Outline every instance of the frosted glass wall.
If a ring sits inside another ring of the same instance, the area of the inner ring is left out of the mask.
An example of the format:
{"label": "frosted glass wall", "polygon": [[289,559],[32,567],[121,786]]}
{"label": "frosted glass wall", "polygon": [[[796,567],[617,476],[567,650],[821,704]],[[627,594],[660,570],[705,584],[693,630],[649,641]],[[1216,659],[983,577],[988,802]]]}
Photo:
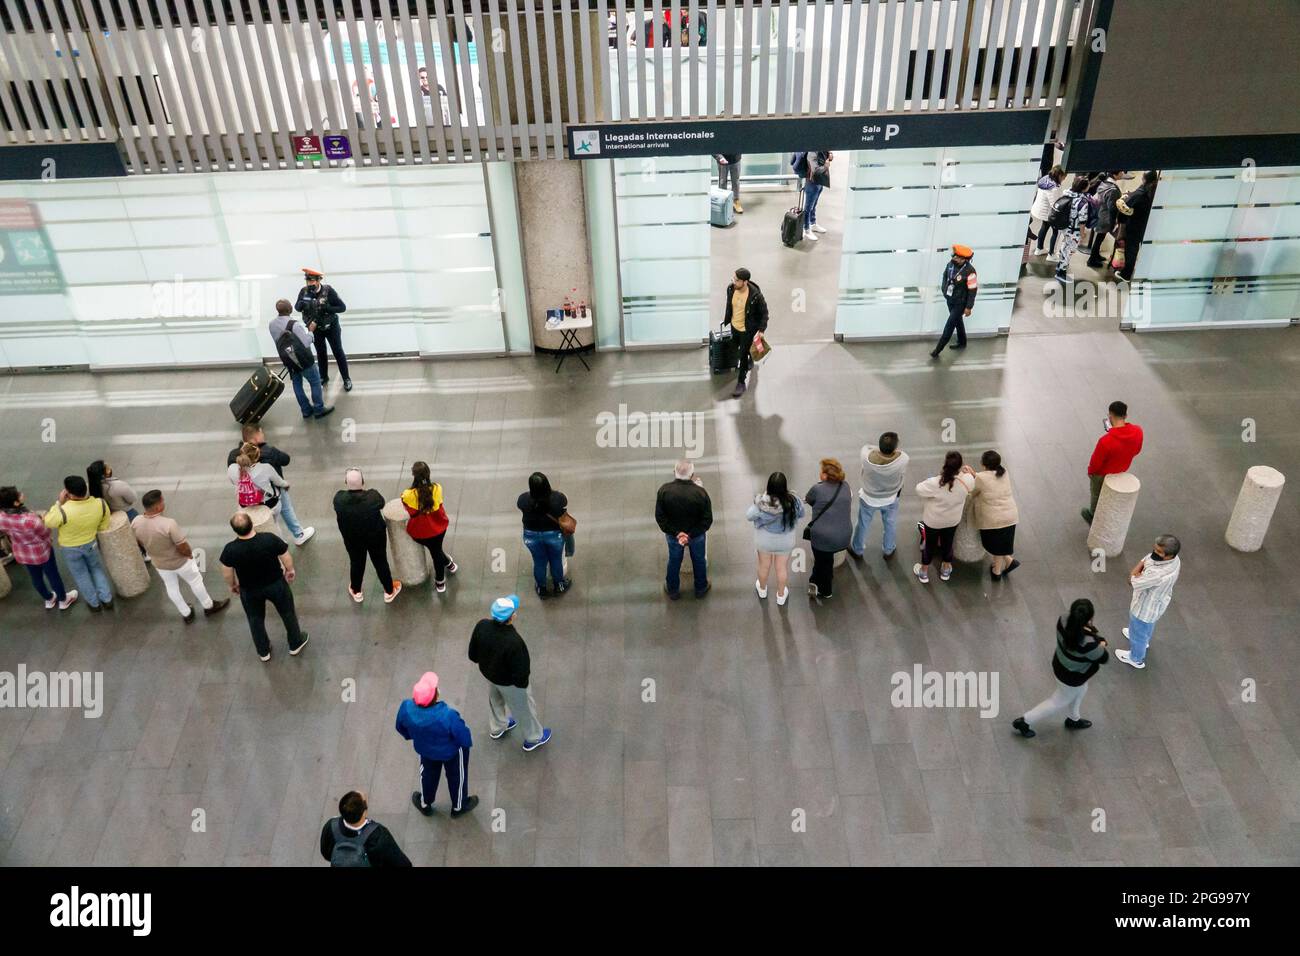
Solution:
{"label": "frosted glass wall", "polygon": [[1041,155],[1041,145],[935,148],[854,151],[849,179],[836,332],[848,339],[936,335],[948,318],[940,284],[954,242],[971,246],[980,281],[975,311],[965,322],[969,333],[992,333],[1009,327],[1024,244],[1026,224]]}
{"label": "frosted glass wall", "polygon": [[1173,170],[1162,174],[1146,233],[1136,261],[1134,279],[1143,283],[1146,307],[1134,315],[1134,327],[1148,329],[1194,325],[1284,324],[1300,316],[1300,167]]}
{"label": "frosted glass wall", "polygon": [[433,168],[308,170],[0,184],[0,240],[7,255],[0,255],[0,363],[13,368],[67,365],[102,367],[194,365],[250,361],[275,354],[266,326],[278,298],[296,299],[305,266],[321,269],[349,307],[343,319],[344,345],[352,355],[395,353],[504,352],[502,309],[514,301],[499,295],[482,166],[451,165]]}

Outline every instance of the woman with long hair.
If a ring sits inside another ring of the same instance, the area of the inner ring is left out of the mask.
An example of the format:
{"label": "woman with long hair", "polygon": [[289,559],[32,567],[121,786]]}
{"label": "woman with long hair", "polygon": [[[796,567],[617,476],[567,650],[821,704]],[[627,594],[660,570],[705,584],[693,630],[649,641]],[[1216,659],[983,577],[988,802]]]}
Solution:
{"label": "woman with long hair", "polygon": [[981,457],[982,470],[974,475],[975,484],[970,493],[973,512],[974,527],[978,529],[984,550],[993,558],[990,573],[993,580],[998,581],[1020,566],[1020,562],[1014,559],[1014,542],[1018,510],[1012,491],[1011,482],[998,452],[989,449]]}
{"label": "woman with long hair", "polygon": [[[517,498],[517,506],[522,514],[523,540],[532,558],[536,592],[541,599],[567,592],[573,583],[564,573],[563,560],[565,542],[559,520],[566,514],[568,501],[565,495],[552,489],[548,477],[539,471],[529,476],[528,490]],[[547,571],[548,567],[554,587],[553,593],[548,587]]]}
{"label": "woman with long hair", "polygon": [[432,481],[429,465],[422,461],[416,461],[411,468],[412,485],[401,494],[401,501],[408,514],[407,533],[416,542],[429,550],[433,560],[434,570],[434,587],[438,593],[446,592],[446,575],[456,573],[458,568],[454,561],[444,551],[443,544],[449,525],[449,519],[445,510],[442,486]]}
{"label": "woman with long hair", "polygon": [[777,606],[784,606],[788,598],[788,561],[795,544],[794,527],[804,513],[803,503],[789,491],[786,476],[781,472],[774,472],[769,476],[765,492],[757,495],[747,510],[745,518],[755,526],[754,537],[757,554],[757,576],[755,587],[760,600],[767,597],[769,575],[775,565],[778,590]]}
{"label": "woman with long hair", "polygon": [[916,493],[924,500],[921,533],[921,561],[913,567],[914,573],[922,583],[929,583],[928,567],[936,557],[940,558],[940,580],[948,581],[952,573],[952,552],[956,529],[961,519],[966,499],[974,484],[973,471],[963,463],[962,456],[955,450],[946,454],[940,474],[926,479],[916,485]]}
{"label": "woman with long hair", "polygon": [[242,508],[263,505],[270,509],[274,517],[278,518],[282,506],[280,492],[291,487],[272,466],[260,460],[260,449],[255,443],[245,442],[240,448],[235,460],[228,468],[228,478],[237,490],[237,504]]}
{"label": "woman with long hair", "polygon": [[827,599],[832,597],[833,575],[835,553],[849,548],[852,532],[852,493],[846,481],[844,470],[840,462],[833,458],[825,458],[820,461],[819,480],[804,497],[812,515],[803,535],[810,540],[814,559],[808,589],[809,597]]}
{"label": "woman with long hair", "polygon": [[[137,500],[136,494],[126,481],[115,477],[111,466],[103,460],[95,460],[86,469],[89,496],[104,500],[111,512],[125,512],[129,523],[133,521],[140,513],[134,506]],[[139,551],[146,562],[151,560],[142,544]]]}
{"label": "woman with long hair", "polygon": [[1056,627],[1056,647],[1051,664],[1058,686],[1052,695],[1012,722],[1012,726],[1025,738],[1036,737],[1033,725],[1064,710],[1069,711],[1063,726],[1071,730],[1083,730],[1092,726],[1092,722],[1081,717],[1081,703],[1086,693],[1088,681],[1108,659],[1107,642],[1101,638],[1093,623],[1094,607],[1089,599],[1076,599],[1067,613],[1059,618]]}

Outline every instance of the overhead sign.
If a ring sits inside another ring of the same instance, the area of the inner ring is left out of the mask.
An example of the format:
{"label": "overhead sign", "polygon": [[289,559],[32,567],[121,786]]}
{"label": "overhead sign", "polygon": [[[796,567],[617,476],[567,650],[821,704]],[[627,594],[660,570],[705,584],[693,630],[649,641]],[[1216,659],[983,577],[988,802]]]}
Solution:
{"label": "overhead sign", "polygon": [[0,199],[0,295],[58,294],[64,291],[65,285],[52,247],[44,229],[36,205],[28,200],[16,199]]}
{"label": "overhead sign", "polygon": [[324,155],[326,159],[337,160],[343,160],[352,157],[352,152],[348,137],[344,135],[333,134],[323,136]]}
{"label": "overhead sign", "polygon": [[320,137],[313,135],[304,135],[291,137],[295,157],[299,161],[323,160],[323,152]]}
{"label": "overhead sign", "polygon": [[964,113],[878,114],[785,118],[727,119],[694,121],[638,122],[568,127],[569,155],[571,159],[623,159],[650,156],[694,155],[796,151],[802,149],[869,149],[1029,144],[1044,142],[1050,113],[1046,110],[1013,110]]}

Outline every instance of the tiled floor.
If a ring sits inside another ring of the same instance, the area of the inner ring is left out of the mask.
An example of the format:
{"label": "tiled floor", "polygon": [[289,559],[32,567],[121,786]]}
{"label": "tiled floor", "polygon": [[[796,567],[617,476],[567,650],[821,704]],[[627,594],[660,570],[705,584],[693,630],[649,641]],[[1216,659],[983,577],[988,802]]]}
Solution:
{"label": "tiled floor", "polygon": [[[301,658],[289,658],[274,626],[275,660],[258,663],[239,609],[184,627],[158,585],[106,617],[44,611],[13,567],[14,591],[0,605],[0,670],[103,670],[108,704],[98,720],[63,711],[0,710],[0,861],[11,864],[318,864],[317,829],[346,789],[368,789],[373,810],[418,864],[1300,864],[1300,668],[1295,653],[1300,512],[1289,486],[1262,552],[1243,556],[1226,548],[1222,535],[1245,468],[1265,462],[1300,480],[1300,341],[1293,330],[1146,334],[1098,331],[979,340],[931,365],[925,343],[782,345],[743,402],[726,399],[732,381],[707,376],[703,351],[597,355],[592,372],[526,359],[357,364],[357,387],[328,424],[302,423],[287,395],[268,419],[270,440],[290,452],[297,511],[319,531],[297,557],[296,601],[313,641]],[[982,566],[960,566],[951,582],[922,587],[910,575],[918,499],[903,496],[900,561],[882,562],[875,531],[864,563],[841,568],[834,601],[810,606],[799,574],[787,608],[756,601],[746,505],[767,473],[780,467],[805,490],[823,454],[853,462],[863,441],[895,428],[913,457],[912,482],[939,466],[945,418],[964,453],[1000,448],[1019,495],[1021,571],[995,587]],[[45,504],[63,476],[102,456],[140,492],[159,487],[195,543],[216,554],[235,498],[222,469],[235,435],[225,406],[239,373],[27,376],[0,381],[2,476]],[[421,457],[448,491],[451,552],[463,568],[443,597],[416,587],[385,607],[372,578],[364,606],[347,600],[343,553],[328,503],[351,463],[389,495]],[[1158,532],[1182,537],[1185,570],[1143,673],[1112,662],[1092,683],[1085,710],[1096,726],[1077,736],[1049,726],[1032,742],[1013,736],[1009,721],[1051,691],[1052,622],[1073,597],[1093,598],[1103,632],[1122,647],[1127,569]],[[714,500],[710,596],[669,605],[660,593],[664,547],[653,521],[654,488],[669,477],[675,450],[597,447],[597,413],[628,409],[700,411],[705,431],[699,471]],[[421,818],[408,804],[417,764],[391,726],[397,703],[430,667],[476,733],[469,779],[484,802],[469,819]],[[487,738],[485,683],[464,657],[469,632],[495,595],[524,594],[520,630],[531,646],[538,703],[555,740],[534,755]],[[1078,510],[1088,492],[1083,470],[1107,402],[1123,397],[1148,436],[1135,470],[1144,483],[1125,554],[1093,574]],[[514,503],[531,469],[547,470],[581,522],[573,593],[542,606],[533,598]],[[891,674],[926,669],[997,671],[1001,713],[891,707]],[[1242,443],[1243,418],[1255,419],[1258,442]],[[41,442],[44,419],[55,420],[57,442]],[[356,424],[355,444],[340,440],[348,418]],[[343,702],[346,679],[356,680],[357,701]],[[1242,702],[1243,681],[1256,684],[1256,700]]]}

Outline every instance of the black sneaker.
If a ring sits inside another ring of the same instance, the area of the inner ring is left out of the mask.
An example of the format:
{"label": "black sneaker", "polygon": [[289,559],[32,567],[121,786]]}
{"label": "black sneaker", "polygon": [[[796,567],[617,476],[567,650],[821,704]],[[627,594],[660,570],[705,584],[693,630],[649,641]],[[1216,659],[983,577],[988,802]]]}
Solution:
{"label": "black sneaker", "polygon": [[350,379],[344,379],[343,383],[344,391],[348,392],[352,391],[353,385]]}
{"label": "black sneaker", "polygon": [[87,607],[91,612],[98,613],[102,610],[102,605],[92,605],[87,602]]}
{"label": "black sneaker", "polygon": [[302,641],[297,646],[290,649],[290,656],[297,656],[307,644],[309,640],[307,632],[301,632]]}
{"label": "black sneaker", "polygon": [[938,359],[941,353],[937,350],[929,352],[930,359]]}
{"label": "black sneaker", "polygon": [[204,610],[205,616],[212,616],[224,610],[231,604],[231,598],[225,598],[214,602],[212,607]]}
{"label": "black sneaker", "polygon": [[1065,728],[1071,730],[1084,730],[1092,727],[1092,721],[1081,718],[1078,721],[1067,717],[1064,722]]}
{"label": "black sneaker", "polygon": [[1013,721],[1012,725],[1024,738],[1031,738],[1036,736],[1036,732],[1030,727],[1022,716]]}
{"label": "black sneaker", "polygon": [[669,591],[667,584],[665,584],[663,589],[665,594],[670,598],[668,599],[675,601],[679,600],[681,596],[680,591],[676,592]]}
{"label": "black sneaker", "polygon": [[114,602],[111,600],[104,602],[100,606],[105,610],[110,611],[114,609]]}
{"label": "black sneaker", "polygon": [[967,348],[966,344],[953,344],[948,347],[952,350],[959,350]]}
{"label": "black sneaker", "polygon": [[326,376],[322,376],[320,381],[322,386],[323,387],[329,383],[329,378]]}
{"label": "black sneaker", "polygon": [[565,593],[572,588],[573,583],[571,578],[566,578],[555,586],[555,593],[558,595]]}
{"label": "black sneaker", "polygon": [[546,600],[552,596],[550,590],[545,587],[535,587],[535,590],[540,600]]}
{"label": "black sneaker", "polygon": [[452,818],[456,818],[472,811],[479,804],[479,797],[475,795],[466,798],[462,807],[458,810],[453,810],[449,813]]}
{"label": "black sneaker", "polygon": [[422,801],[422,795],[418,790],[411,793],[411,802],[420,813],[426,817],[434,815],[434,809],[431,805],[425,806]]}
{"label": "black sneaker", "polygon": [[710,582],[706,582],[706,587],[702,590],[695,592],[695,597],[698,599],[702,598],[710,591],[712,586]]}
{"label": "black sneaker", "polygon": [[331,405],[327,406],[324,406],[320,412],[316,413],[314,417],[318,419],[324,418],[333,413],[335,407]]}
{"label": "black sneaker", "polygon": [[187,614],[182,617],[185,624],[192,624],[196,619],[197,615],[195,610],[191,605]]}

